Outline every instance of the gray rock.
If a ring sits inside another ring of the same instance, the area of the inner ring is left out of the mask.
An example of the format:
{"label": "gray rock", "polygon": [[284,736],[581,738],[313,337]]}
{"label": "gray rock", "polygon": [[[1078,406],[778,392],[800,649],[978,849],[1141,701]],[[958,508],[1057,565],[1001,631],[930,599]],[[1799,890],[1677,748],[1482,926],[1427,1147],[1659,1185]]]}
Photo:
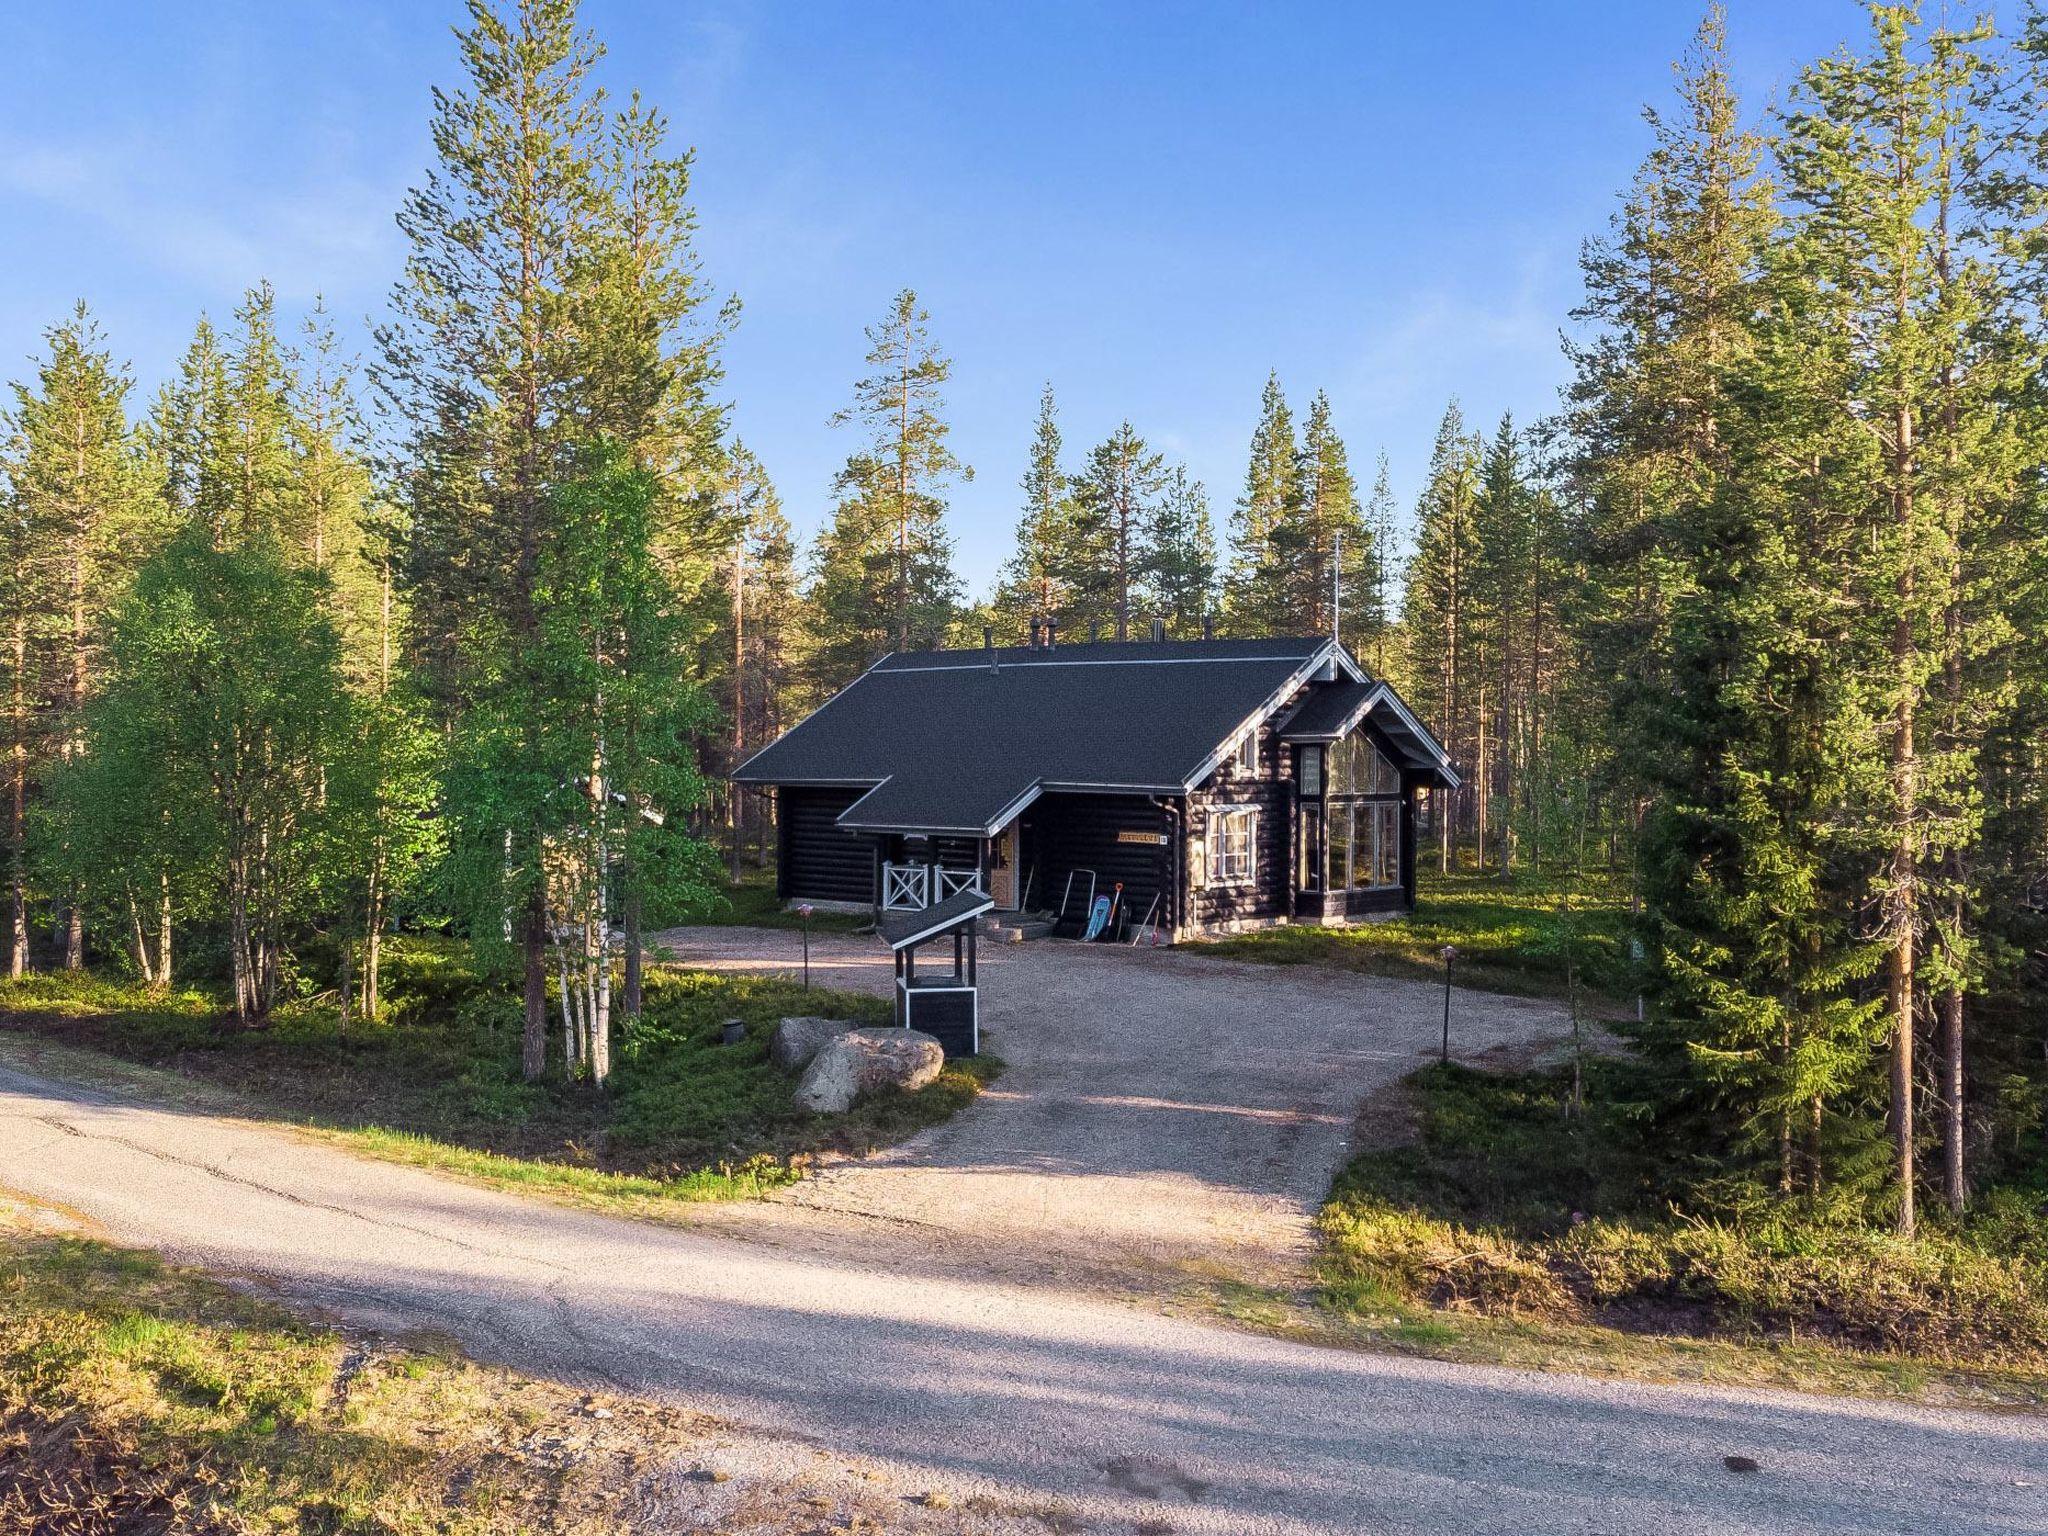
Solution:
{"label": "gray rock", "polygon": [[781,1018],[771,1037],[770,1056],[775,1065],[785,1071],[796,1071],[807,1065],[827,1042],[856,1028],[855,1021],[809,1016]]}
{"label": "gray rock", "polygon": [[827,1042],[811,1061],[795,1091],[798,1106],[819,1113],[844,1113],[861,1096],[889,1086],[912,1092],[936,1079],[944,1063],[943,1049],[937,1040],[922,1032],[898,1028],[855,1029]]}

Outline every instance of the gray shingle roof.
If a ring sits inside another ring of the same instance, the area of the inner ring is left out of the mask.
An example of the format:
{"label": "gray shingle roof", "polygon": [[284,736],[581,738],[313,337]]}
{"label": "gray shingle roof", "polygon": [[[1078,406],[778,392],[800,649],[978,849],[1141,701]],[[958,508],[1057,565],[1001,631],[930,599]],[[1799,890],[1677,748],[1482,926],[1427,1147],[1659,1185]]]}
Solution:
{"label": "gray shingle roof", "polygon": [[1086,789],[1178,794],[1198,780],[1216,755],[1247,723],[1269,710],[1332,654],[1328,639],[1295,637],[1249,640],[1134,642],[891,654],[732,775],[738,783],[875,785],[839,819],[850,830],[989,834],[1043,790]]}

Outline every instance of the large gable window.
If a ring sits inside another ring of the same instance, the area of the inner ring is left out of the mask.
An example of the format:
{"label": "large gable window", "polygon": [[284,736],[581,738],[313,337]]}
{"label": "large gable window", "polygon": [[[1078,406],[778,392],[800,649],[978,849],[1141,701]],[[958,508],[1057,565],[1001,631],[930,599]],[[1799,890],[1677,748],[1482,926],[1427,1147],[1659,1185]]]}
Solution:
{"label": "large gable window", "polygon": [[1246,885],[1255,879],[1258,812],[1255,807],[1226,807],[1213,812],[1209,826],[1207,882],[1213,886]]}
{"label": "large gable window", "polygon": [[1400,769],[1361,731],[1323,747],[1313,769],[1314,748],[1303,748],[1298,788],[1302,799],[1298,857],[1302,889],[1330,891],[1391,889],[1402,884],[1401,840],[1402,790]]}
{"label": "large gable window", "polygon": [[1329,746],[1327,769],[1328,792],[1334,794],[1392,795],[1401,793],[1400,772],[1364,734],[1356,733]]}

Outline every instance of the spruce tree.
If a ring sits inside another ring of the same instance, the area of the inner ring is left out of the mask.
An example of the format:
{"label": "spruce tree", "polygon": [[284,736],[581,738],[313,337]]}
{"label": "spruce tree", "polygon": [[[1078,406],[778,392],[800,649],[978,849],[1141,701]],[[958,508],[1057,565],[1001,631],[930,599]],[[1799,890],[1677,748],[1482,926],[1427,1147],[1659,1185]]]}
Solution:
{"label": "spruce tree", "polygon": [[1869,675],[1872,709],[1886,719],[1887,778],[1870,812],[1888,852],[1872,888],[1882,914],[1891,1041],[1891,1120],[1897,1225],[1910,1236],[1916,1217],[1916,1023],[1922,986],[1930,979],[1960,1007],[1972,963],[1959,921],[1948,922],[1931,977],[1928,935],[1939,923],[1937,871],[1947,865],[1952,886],[1964,882],[1958,865],[1979,834],[1972,733],[1965,729],[1959,655],[1950,739],[1940,745],[1935,686],[1943,669],[1946,625],[1960,620],[1958,543],[1969,511],[1996,491],[1997,468],[1983,462],[1990,402],[1971,399],[1985,274],[1973,271],[1958,190],[1969,172],[1984,169],[1969,117],[1988,29],[1919,31],[1917,14],[1908,6],[1876,5],[1867,54],[1841,53],[1807,69],[1783,125],[1779,153],[1793,215],[1788,257],[1808,276],[1816,300],[1807,311],[1819,344],[1841,367],[1826,381],[1839,407],[1866,420],[1871,450],[1841,467],[1867,537],[1857,571],[1868,594],[1872,644],[1885,658]]}
{"label": "spruce tree", "polygon": [[1026,470],[1022,478],[1023,506],[1017,526],[1014,549],[1003,569],[993,604],[1008,633],[1026,635],[1034,618],[1072,625],[1071,596],[1057,573],[1075,533],[1070,481],[1062,462],[1063,446],[1051,384],[1042,391]]}
{"label": "spruce tree", "polygon": [[1571,475],[1580,496],[1570,534],[1582,575],[1568,602],[1582,667],[1597,678],[1607,717],[1601,778],[1631,826],[1640,819],[1654,778],[1682,778],[1692,770],[1691,748],[1663,722],[1674,689],[1666,666],[1671,604],[1683,594],[1685,576],[1668,551],[1684,541],[1692,506],[1711,493],[1725,468],[1726,377],[1748,334],[1753,270],[1775,219],[1759,135],[1745,126],[1729,81],[1724,14],[1710,7],[1677,73],[1677,110],[1645,109],[1653,143],[1606,238],[1589,242],[1582,261],[1586,295],[1575,315],[1586,331],[1567,346],[1575,374],[1567,395]]}
{"label": "spruce tree", "polygon": [[1230,527],[1230,558],[1223,591],[1223,617],[1230,634],[1252,636],[1287,633],[1299,623],[1289,612],[1284,544],[1285,531],[1298,505],[1298,451],[1292,417],[1276,374],[1270,374],[1262,394],[1259,421],[1253,436],[1244,490],[1233,510]]}
{"label": "spruce tree", "polygon": [[1347,551],[1346,586],[1357,594],[1347,610],[1357,616],[1348,623],[1351,649],[1369,657],[1373,672],[1386,677],[1390,660],[1389,637],[1394,621],[1390,587],[1396,556],[1396,507],[1387,456],[1383,450],[1377,457],[1373,487],[1363,513],[1363,547],[1354,565]]}

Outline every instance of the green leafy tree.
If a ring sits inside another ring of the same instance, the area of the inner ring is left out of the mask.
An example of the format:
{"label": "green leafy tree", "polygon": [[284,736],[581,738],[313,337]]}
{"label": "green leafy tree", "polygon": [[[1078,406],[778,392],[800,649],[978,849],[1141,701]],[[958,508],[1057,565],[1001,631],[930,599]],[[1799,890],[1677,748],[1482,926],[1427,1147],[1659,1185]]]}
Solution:
{"label": "green leafy tree", "polygon": [[104,683],[89,707],[81,779],[57,799],[82,826],[105,804],[118,805],[137,842],[131,853],[104,836],[67,838],[57,856],[82,887],[114,893],[128,916],[175,869],[198,888],[202,911],[224,927],[236,1018],[245,1024],[265,1020],[280,995],[290,940],[310,923],[332,848],[331,823],[346,813],[337,766],[357,740],[356,722],[342,683],[339,641],[324,611],[323,578],[296,565],[268,531],[226,546],[193,526],[145,562],[113,620]]}

